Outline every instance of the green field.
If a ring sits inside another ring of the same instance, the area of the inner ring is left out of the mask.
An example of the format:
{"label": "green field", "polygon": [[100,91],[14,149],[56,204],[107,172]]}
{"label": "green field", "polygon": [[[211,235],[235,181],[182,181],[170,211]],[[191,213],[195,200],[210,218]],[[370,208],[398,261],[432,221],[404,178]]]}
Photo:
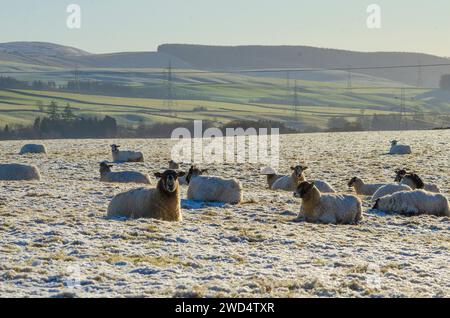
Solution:
{"label": "green field", "polygon": [[[37,116],[44,116],[37,107],[38,102],[48,105],[52,101],[56,101],[62,109],[69,102],[78,116],[100,116],[109,115],[115,117],[120,124],[135,125],[140,123],[171,122],[190,121],[194,119],[206,119],[222,123],[237,119],[268,119],[283,122],[293,127],[300,128],[304,125],[324,128],[331,117],[338,116],[353,120],[362,115],[399,113],[400,107],[400,85],[380,79],[368,79],[355,77],[352,90],[348,90],[345,81],[324,82],[296,80],[299,105],[296,113],[293,106],[294,94],[294,81],[290,80],[290,87],[288,91],[286,79],[273,77],[259,77],[236,74],[202,73],[198,72],[190,73],[176,73],[174,81],[174,94],[183,96],[190,95],[197,97],[189,100],[175,100],[172,109],[168,109],[168,103],[163,99],[157,99],[103,96],[50,91],[26,90],[0,90],[0,125],[11,124],[30,124]],[[450,113],[450,97],[438,91],[405,87],[405,110],[412,114],[416,112],[431,113]],[[84,79],[111,81],[137,87],[147,85],[163,86],[165,83],[162,77],[148,75],[159,70],[83,70]],[[54,80],[61,83],[70,79],[70,73],[53,73],[48,69],[49,73],[39,76],[43,80]],[[21,79],[35,80],[37,75],[32,78],[23,73]]]}

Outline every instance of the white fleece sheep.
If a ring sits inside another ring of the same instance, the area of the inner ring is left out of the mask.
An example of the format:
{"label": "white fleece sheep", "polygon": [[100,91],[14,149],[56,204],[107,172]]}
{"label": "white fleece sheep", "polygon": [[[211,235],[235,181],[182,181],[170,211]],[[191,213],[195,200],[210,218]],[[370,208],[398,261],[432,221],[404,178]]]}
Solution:
{"label": "white fleece sheep", "polygon": [[[294,191],[300,183],[306,181],[304,171],[308,169],[308,167],[300,165],[294,166],[296,167],[291,167],[292,173],[290,176],[284,176],[277,179],[273,184],[271,190],[275,190]],[[315,186],[323,193],[334,193],[336,192],[327,182],[319,180],[314,180]]]}
{"label": "white fleece sheep", "polygon": [[100,163],[100,179],[102,182],[119,183],[131,183],[148,184],[152,184],[149,176],[145,174],[138,172],[132,171],[112,172],[111,169],[114,165],[109,165],[105,162]]}
{"label": "white fleece sheep", "polygon": [[409,186],[414,190],[419,189],[423,189],[430,192],[439,193],[441,192],[439,187],[438,186],[434,184],[424,183],[423,181],[417,174],[413,173],[409,173],[404,169],[400,170],[396,170],[396,176],[395,181],[397,181],[401,183],[401,184],[405,184]]}
{"label": "white fleece sheep", "polygon": [[268,188],[271,189],[274,183],[280,178],[284,177],[283,175],[279,175],[273,168],[269,167],[266,167],[261,170],[261,175],[266,175],[267,180]]}
{"label": "white fleece sheep", "polygon": [[111,144],[112,151],[112,155],[113,161],[116,163],[131,162],[143,162],[144,160],[143,154],[141,152],[127,151],[121,151],[119,150],[120,146],[113,144],[112,146]]}
{"label": "white fleece sheep", "polygon": [[392,184],[387,184],[381,187],[374,193],[372,197],[372,201],[374,202],[379,198],[388,195],[398,192],[403,191],[409,191],[413,190],[408,186],[403,184],[394,183]]}
{"label": "white fleece sheep", "polygon": [[362,219],[362,204],[360,199],[353,195],[331,194],[322,194],[313,183],[306,182],[302,182],[297,188],[294,194],[294,196],[303,200],[298,219],[313,223],[336,224],[356,224]]}
{"label": "white fleece sheep", "polygon": [[358,195],[362,195],[371,196],[380,188],[387,184],[368,184],[364,182],[361,178],[355,177],[349,181],[348,185],[349,187],[353,187]]}
{"label": "white fleece sheep", "polygon": [[432,193],[422,190],[413,190],[415,191],[403,192],[398,192],[391,195],[384,196],[378,199],[377,200],[374,209],[386,212],[390,212],[408,215],[412,216],[422,214],[441,216],[450,216],[450,210],[449,203],[446,197],[441,194]]}
{"label": "white fleece sheep", "polygon": [[21,149],[19,153],[20,155],[29,154],[27,153],[34,154],[46,154],[47,152],[46,148],[44,145],[36,144],[25,144]]}
{"label": "white fleece sheep", "polygon": [[198,173],[194,173],[190,172],[187,177],[187,179],[189,186],[187,195],[189,199],[197,201],[212,202],[217,202],[233,204],[238,204],[242,202],[243,198],[243,190],[240,181],[233,179],[227,179],[211,176],[203,176]]}
{"label": "white fleece sheep", "polygon": [[142,188],[129,191],[115,196],[109,204],[107,213],[108,217],[124,216],[130,218],[154,218],[166,221],[182,221],[180,198],[180,190],[177,178],[185,173],[168,170],[163,173],[155,173],[155,177],[160,178],[155,189],[150,189]]}
{"label": "white fleece sheep", "polygon": [[40,180],[40,174],[38,168],[34,166],[29,165],[17,164],[0,164],[0,180],[13,181],[17,181],[21,180],[26,181],[36,180]]}
{"label": "white fleece sheep", "polygon": [[398,142],[397,140],[393,140],[392,142],[391,140],[391,147],[389,153],[390,154],[392,155],[397,154],[399,155],[410,154],[412,153],[411,148],[409,145],[404,145],[398,144]]}

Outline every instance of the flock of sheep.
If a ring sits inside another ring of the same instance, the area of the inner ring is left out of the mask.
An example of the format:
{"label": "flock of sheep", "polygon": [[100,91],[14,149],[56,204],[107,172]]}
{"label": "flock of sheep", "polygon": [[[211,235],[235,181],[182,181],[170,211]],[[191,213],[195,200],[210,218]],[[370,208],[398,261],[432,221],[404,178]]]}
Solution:
{"label": "flock of sheep", "polygon": [[[439,216],[450,216],[450,209],[448,199],[441,194],[438,185],[424,183],[416,173],[405,169],[397,170],[394,182],[385,184],[368,184],[358,177],[351,178],[347,185],[355,190],[356,195],[342,194],[336,192],[330,184],[323,180],[308,180],[304,174],[309,168],[303,164],[291,167],[291,175],[278,175],[274,169],[269,167],[262,169],[261,174],[267,176],[268,189],[294,192],[294,196],[301,199],[302,203],[298,219],[308,222],[331,224],[356,224],[362,219],[362,203],[359,196],[371,196],[375,209],[386,212],[410,215],[428,214]],[[180,171],[180,165],[170,160],[167,170],[162,173],[158,172],[153,175],[158,181],[156,187],[139,188],[115,196],[109,204],[107,212],[108,217],[121,216],[131,218],[153,218],[169,221],[182,221],[180,186],[184,185],[188,186],[187,196],[189,200],[235,204],[243,203],[243,187],[239,180],[207,175],[207,171],[192,165],[187,172]],[[132,171],[112,172],[113,165],[105,161],[100,163],[100,178],[101,182],[152,184],[150,176],[139,172]],[[40,173],[35,166],[15,164],[0,164],[0,180],[40,180]],[[130,151],[121,151],[119,145],[111,145],[113,163],[132,162],[144,162],[143,153]],[[411,146],[401,145],[395,140],[391,142],[390,154],[411,154]],[[28,144],[21,149],[20,154],[34,153],[46,153],[46,146]]]}

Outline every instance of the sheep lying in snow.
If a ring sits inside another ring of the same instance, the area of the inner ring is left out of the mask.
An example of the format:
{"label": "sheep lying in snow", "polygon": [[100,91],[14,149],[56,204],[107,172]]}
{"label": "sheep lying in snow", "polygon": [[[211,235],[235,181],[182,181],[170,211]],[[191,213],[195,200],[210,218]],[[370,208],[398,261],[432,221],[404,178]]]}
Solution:
{"label": "sheep lying in snow", "polygon": [[416,191],[403,192],[399,192],[379,198],[376,202],[373,208],[382,211],[403,214],[412,216],[422,214],[441,216],[450,216],[450,207],[447,198],[440,194],[433,193],[422,190],[414,190]]}
{"label": "sheep lying in snow", "polygon": [[108,217],[122,216],[130,218],[153,218],[168,221],[181,221],[182,219],[180,204],[180,191],[178,181],[178,177],[183,176],[185,172],[179,172],[172,170],[167,170],[163,173],[155,173],[155,177],[159,178],[156,188],[150,189],[142,188],[129,191],[115,196],[109,204],[107,213]]}
{"label": "sheep lying in snow", "polygon": [[389,153],[390,154],[392,155],[397,154],[401,155],[406,154],[410,154],[412,153],[411,148],[409,145],[404,145],[398,144],[398,142],[397,140],[393,140],[392,142],[391,140],[391,147]]}
{"label": "sheep lying in snow", "polygon": [[178,163],[173,160],[170,160],[169,163],[169,169],[173,170],[177,170],[180,169],[180,165],[183,163]]}
{"label": "sheep lying in snow", "polygon": [[233,204],[238,204],[242,202],[243,198],[243,191],[241,183],[235,179],[225,179],[218,177],[200,175],[204,172],[192,166],[186,178],[189,185],[187,196],[192,200],[210,202],[217,202]]}
{"label": "sheep lying in snow", "polygon": [[358,195],[362,195],[371,196],[380,188],[387,184],[367,184],[361,179],[357,177],[353,177],[348,183],[348,187],[353,187]]}
{"label": "sheep lying in snow", "polygon": [[381,187],[374,193],[372,197],[372,201],[374,202],[379,198],[388,195],[398,192],[405,191],[409,191],[413,190],[408,186],[403,184],[393,183],[395,184],[387,184]]}
{"label": "sheep lying in snow", "polygon": [[138,172],[132,171],[112,172],[111,169],[114,165],[108,165],[105,161],[100,164],[100,179],[102,182],[121,183],[134,183],[147,184],[151,184],[149,176],[145,174]]}
{"label": "sheep lying in snow", "polygon": [[119,150],[120,146],[113,144],[112,146],[111,144],[113,162],[117,163],[130,162],[143,162],[144,160],[143,154],[141,152],[127,151],[121,151]]}
{"label": "sheep lying in snow", "polygon": [[303,200],[300,213],[297,219],[302,219],[308,222],[314,223],[337,224],[356,224],[362,219],[362,205],[361,201],[358,197],[351,195],[329,194],[322,194],[314,184],[314,182],[302,182],[297,188],[294,194],[294,196]]}
{"label": "sheep lying in snow", "polygon": [[404,169],[400,169],[402,170],[396,170],[396,174],[395,181],[405,184],[411,187],[413,190],[418,189],[423,189],[430,192],[439,193],[441,192],[438,186],[433,184],[424,183],[420,177],[417,174],[413,173],[409,173]]}
{"label": "sheep lying in snow", "polygon": [[[305,181],[304,171],[308,169],[308,167],[300,165],[294,166],[296,167],[291,167],[292,173],[290,176],[284,176],[276,180],[272,186],[271,190],[295,191],[297,187],[301,182]],[[314,180],[315,186],[323,193],[334,193],[336,192],[327,182],[318,180]]]}
{"label": "sheep lying in snow", "polygon": [[271,189],[275,181],[279,180],[278,179],[283,177],[283,175],[278,175],[274,169],[270,167],[267,167],[261,170],[261,175],[266,175],[267,178],[268,188]]}
{"label": "sheep lying in snow", "polygon": [[34,154],[45,154],[47,153],[46,148],[44,145],[36,144],[25,144],[21,149],[19,153],[20,155],[29,154],[27,153]]}
{"label": "sheep lying in snow", "polygon": [[185,175],[179,178],[179,184],[182,185],[189,185],[189,181],[192,176],[196,176],[201,175],[207,172],[209,170],[205,169],[201,170],[196,168],[192,168],[192,166],[186,173]]}
{"label": "sheep lying in snow", "polygon": [[17,181],[21,180],[26,181],[36,180],[40,180],[40,174],[38,169],[34,166],[18,164],[0,164],[0,180],[13,181]]}

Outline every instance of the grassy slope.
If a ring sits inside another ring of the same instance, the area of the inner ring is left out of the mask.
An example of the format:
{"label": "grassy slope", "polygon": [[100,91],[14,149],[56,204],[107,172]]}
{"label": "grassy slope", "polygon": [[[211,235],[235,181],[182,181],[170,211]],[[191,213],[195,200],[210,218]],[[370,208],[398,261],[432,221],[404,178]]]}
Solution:
{"label": "grassy slope", "polygon": [[[63,106],[67,103],[76,108],[76,113],[80,115],[110,115],[116,117],[121,124],[135,124],[142,120],[152,122],[168,122],[198,119],[207,119],[224,122],[234,119],[271,119],[286,122],[293,126],[299,121],[294,117],[293,106],[256,102],[262,98],[270,100],[287,100],[286,79],[269,77],[253,77],[235,74],[187,73],[177,73],[175,77],[175,91],[191,93],[209,100],[177,100],[173,109],[177,111],[176,116],[167,112],[164,100],[135,98],[126,98],[28,90],[0,91],[0,124],[13,123],[27,124],[40,115],[36,106],[37,100],[47,104],[53,99]],[[323,127],[331,116],[344,116],[351,118],[361,115],[362,111],[366,114],[382,114],[398,112],[400,103],[398,97],[400,93],[397,84],[379,79],[355,76],[354,87],[365,87],[373,85],[386,87],[382,89],[355,89],[350,92],[345,88],[346,82],[341,81],[331,82],[318,82],[298,80],[301,119],[305,124]],[[105,79],[137,86],[163,83],[162,77],[148,72],[158,72],[162,70],[85,69],[82,79]],[[429,98],[425,90],[407,89],[406,104],[408,110],[420,109],[426,112],[433,111],[450,111],[450,101]],[[43,80],[54,80],[62,82],[71,76],[67,71],[51,73],[56,69],[48,69],[49,73],[34,75]],[[194,108],[200,106],[206,107],[207,111],[193,112]],[[29,75],[23,74],[19,77],[31,79]],[[292,101],[292,88],[288,95]]]}

